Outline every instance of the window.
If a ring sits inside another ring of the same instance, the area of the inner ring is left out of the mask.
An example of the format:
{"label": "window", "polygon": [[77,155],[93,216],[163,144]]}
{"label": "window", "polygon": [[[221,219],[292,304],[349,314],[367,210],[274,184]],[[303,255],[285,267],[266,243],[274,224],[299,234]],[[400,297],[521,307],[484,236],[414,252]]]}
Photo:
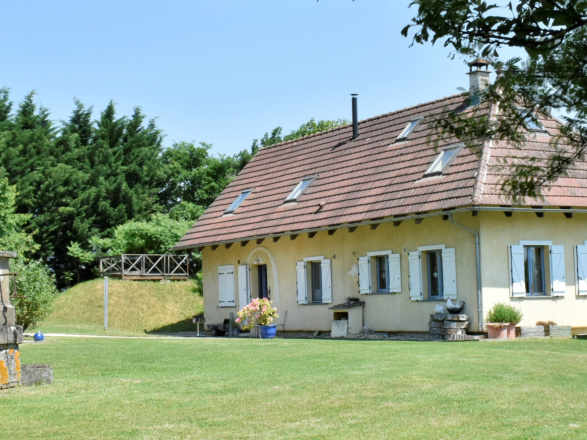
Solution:
{"label": "window", "polygon": [[218,285],[219,307],[235,307],[235,286],[234,265],[226,265],[224,266],[218,266]]}
{"label": "window", "polygon": [[248,189],[241,192],[241,193],[226,210],[225,213],[231,213],[235,211],[240,205],[248,196],[252,191],[252,189]]}
{"label": "window", "polygon": [[292,201],[296,201],[304,192],[306,189],[315,178],[316,177],[307,177],[309,178],[304,178],[294,189],[288,196],[285,201],[288,202]]}
{"label": "window", "polygon": [[523,108],[518,108],[517,111],[522,118],[523,116],[523,124],[528,131],[537,132],[546,132],[543,125],[536,115],[531,112],[527,109]]}
{"label": "window", "polygon": [[425,176],[430,176],[439,175],[443,173],[448,167],[452,161],[456,158],[457,154],[462,150],[463,146],[462,144],[458,144],[460,145],[450,146],[443,149],[439,155],[428,169],[425,174]]}
{"label": "window", "polygon": [[566,288],[564,262],[564,246],[554,245],[548,241],[520,241],[519,245],[510,245],[510,263],[511,293],[513,297],[558,296],[564,296]]}
{"label": "window", "polygon": [[397,138],[396,141],[399,141],[406,140],[410,134],[416,127],[420,122],[423,118],[419,118],[417,119],[411,120]]}
{"label": "window", "polygon": [[359,294],[384,293],[401,292],[400,254],[394,254],[389,250],[385,251],[368,252],[367,256],[359,257],[358,263],[359,269]]}
{"label": "window", "polygon": [[454,248],[446,248],[445,245],[420,246],[417,251],[409,252],[408,258],[409,262],[409,277],[410,299],[414,301],[448,299],[448,298],[457,299],[456,276],[456,261]]}
{"label": "window", "polygon": [[331,260],[320,256],[318,257],[312,257],[304,258],[304,260],[296,263],[297,295],[299,304],[323,304],[332,302],[331,271]]}

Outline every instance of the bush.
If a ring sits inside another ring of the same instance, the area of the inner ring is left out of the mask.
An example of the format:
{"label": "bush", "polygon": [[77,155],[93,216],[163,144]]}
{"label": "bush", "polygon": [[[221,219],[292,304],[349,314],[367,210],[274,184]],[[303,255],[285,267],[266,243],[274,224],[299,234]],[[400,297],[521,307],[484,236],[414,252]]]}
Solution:
{"label": "bush", "polygon": [[489,310],[487,315],[486,322],[491,323],[496,323],[500,322],[507,323],[518,324],[521,320],[523,316],[522,312],[517,308],[511,305],[502,303],[497,303]]}
{"label": "bush", "polygon": [[16,321],[17,325],[22,325],[25,330],[30,327],[36,327],[52,310],[52,303],[57,294],[54,277],[47,267],[40,262],[31,260],[25,263],[21,261],[16,261],[15,268],[18,274],[16,278],[17,294],[11,301],[15,307],[16,311]]}

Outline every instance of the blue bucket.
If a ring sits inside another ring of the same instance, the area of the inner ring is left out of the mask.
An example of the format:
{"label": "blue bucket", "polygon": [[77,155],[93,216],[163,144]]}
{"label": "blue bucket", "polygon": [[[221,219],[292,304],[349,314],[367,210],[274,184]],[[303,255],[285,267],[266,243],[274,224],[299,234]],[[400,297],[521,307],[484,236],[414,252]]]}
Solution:
{"label": "blue bucket", "polygon": [[276,336],[277,331],[276,329],[276,325],[268,325],[266,326],[260,326],[260,330],[261,338],[275,338]]}

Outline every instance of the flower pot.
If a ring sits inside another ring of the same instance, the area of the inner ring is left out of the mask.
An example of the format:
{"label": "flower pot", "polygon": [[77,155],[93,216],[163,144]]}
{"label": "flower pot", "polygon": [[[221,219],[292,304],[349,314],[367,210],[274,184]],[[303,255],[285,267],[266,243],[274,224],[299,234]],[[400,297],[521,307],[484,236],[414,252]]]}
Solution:
{"label": "flower pot", "polygon": [[[508,337],[508,323],[487,323],[486,326],[487,326],[488,338],[495,338],[504,339]],[[514,334],[515,336],[515,329]]]}
{"label": "flower pot", "polygon": [[275,338],[276,336],[276,325],[268,325],[264,326],[262,325],[261,324],[260,329],[261,338]]}
{"label": "flower pot", "polygon": [[516,336],[516,324],[511,324],[511,323],[507,325],[507,338],[514,339]]}

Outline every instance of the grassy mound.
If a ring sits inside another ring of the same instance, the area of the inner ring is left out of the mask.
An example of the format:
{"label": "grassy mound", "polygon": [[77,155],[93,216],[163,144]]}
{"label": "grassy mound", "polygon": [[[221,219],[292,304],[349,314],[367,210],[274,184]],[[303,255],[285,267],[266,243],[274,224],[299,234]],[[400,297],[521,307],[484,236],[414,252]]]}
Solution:
{"label": "grassy mound", "polygon": [[[203,299],[195,293],[193,281],[160,282],[156,281],[125,281],[109,279],[108,334],[144,333],[164,333],[196,330],[191,320],[192,316],[203,311]],[[50,316],[45,319],[39,328],[45,332],[90,333],[103,332],[104,314],[103,306],[104,296],[103,279],[97,279],[79,284],[59,295],[54,302],[54,310]]]}

